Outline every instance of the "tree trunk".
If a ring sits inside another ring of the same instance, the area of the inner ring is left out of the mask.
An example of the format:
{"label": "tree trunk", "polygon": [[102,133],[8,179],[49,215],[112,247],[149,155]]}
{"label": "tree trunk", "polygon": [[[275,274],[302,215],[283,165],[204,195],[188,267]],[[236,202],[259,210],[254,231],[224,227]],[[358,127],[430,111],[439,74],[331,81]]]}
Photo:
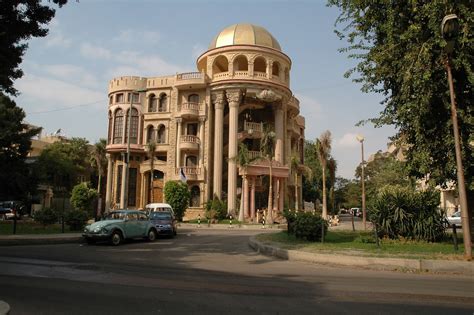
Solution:
{"label": "tree trunk", "polygon": [[294,184],[295,188],[295,210],[298,211],[299,209],[299,197],[298,192],[299,194],[298,189],[298,175],[295,171],[295,186]]}
{"label": "tree trunk", "polygon": [[269,177],[269,186],[268,205],[268,220],[267,218],[268,224],[273,224],[273,187],[272,165],[272,161],[270,158]]}
{"label": "tree trunk", "polygon": [[327,205],[326,186],[326,179],[325,170],[325,166],[323,166],[322,169],[322,173],[323,195],[323,204],[322,215],[324,219],[327,219]]}

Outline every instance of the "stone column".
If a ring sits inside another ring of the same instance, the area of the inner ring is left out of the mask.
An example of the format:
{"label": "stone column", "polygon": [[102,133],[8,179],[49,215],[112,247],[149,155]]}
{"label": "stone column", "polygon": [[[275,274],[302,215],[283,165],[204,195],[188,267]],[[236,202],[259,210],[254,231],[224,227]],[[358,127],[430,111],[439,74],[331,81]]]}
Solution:
{"label": "stone column", "polygon": [[250,203],[250,217],[252,222],[256,221],[255,220],[255,194],[256,178],[254,175],[251,180],[251,184]]}
{"label": "stone column", "polygon": [[204,130],[206,117],[204,116],[200,116],[199,119],[200,124],[199,125],[199,142],[200,140],[199,146],[200,150],[199,155],[199,167],[201,168],[201,172],[204,164],[204,152],[205,148],[204,143]]}
{"label": "stone column", "polygon": [[241,91],[237,89],[232,90],[227,90],[226,94],[229,106],[229,151],[228,155],[229,159],[228,166],[228,214],[235,214],[235,207],[237,192],[237,164],[236,162],[238,146],[237,136],[238,120],[238,111],[240,103],[241,97]]}
{"label": "stone column", "polygon": [[282,178],[279,179],[280,185],[279,183],[280,188],[279,195],[279,207],[278,211],[280,214],[283,213],[284,205],[284,192],[285,190],[284,179]]}
{"label": "stone column", "polygon": [[126,172],[128,164],[127,163],[126,158],[126,154],[124,153],[122,153],[122,178],[120,196],[120,209],[124,209],[125,208],[126,196],[127,172]]}
{"label": "stone column", "polygon": [[222,175],[223,153],[223,121],[224,95],[224,91],[220,91],[212,95],[213,100],[215,109],[214,134],[214,159],[213,182],[213,192],[220,200],[222,197]]}
{"label": "stone column", "polygon": [[276,134],[275,155],[275,160],[278,162],[283,163],[284,151],[283,142],[284,132],[283,115],[283,111],[282,106],[280,103],[275,109],[275,130]]}
{"label": "stone column", "polygon": [[105,207],[105,212],[108,212],[110,209],[112,190],[112,185],[113,167],[113,163],[111,155],[107,153],[106,155],[108,163],[107,170],[107,179],[106,188]]}
{"label": "stone column", "polygon": [[181,118],[177,118],[176,121],[178,125],[177,128],[177,136],[176,143],[177,141],[176,148],[177,152],[176,157],[176,168],[178,168],[178,170],[181,166],[181,150],[180,146],[181,140],[182,119]]}
{"label": "stone column", "polygon": [[243,202],[243,206],[244,218],[248,218],[249,216],[249,184],[248,177],[247,175],[243,175],[243,190],[242,194]]}
{"label": "stone column", "polygon": [[272,79],[272,72],[273,60],[268,59],[267,62],[266,74],[268,79]]}

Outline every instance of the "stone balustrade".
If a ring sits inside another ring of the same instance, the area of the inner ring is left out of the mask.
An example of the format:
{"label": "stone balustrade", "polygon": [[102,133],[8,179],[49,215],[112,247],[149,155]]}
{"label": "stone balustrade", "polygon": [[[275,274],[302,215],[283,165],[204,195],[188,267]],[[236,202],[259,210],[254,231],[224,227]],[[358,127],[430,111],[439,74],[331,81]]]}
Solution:
{"label": "stone balustrade", "polygon": [[177,81],[184,80],[205,79],[204,74],[205,73],[197,72],[189,72],[187,73],[183,73],[177,74],[176,79]]}
{"label": "stone balustrade", "polygon": [[181,143],[190,143],[199,144],[200,142],[200,140],[198,136],[192,135],[183,135],[180,137]]}
{"label": "stone balustrade", "polygon": [[250,131],[255,132],[263,132],[263,123],[261,122],[250,122],[244,121],[244,130],[248,132]]}
{"label": "stone balustrade", "polygon": [[250,159],[256,159],[261,157],[262,155],[260,151],[248,151],[248,155]]}

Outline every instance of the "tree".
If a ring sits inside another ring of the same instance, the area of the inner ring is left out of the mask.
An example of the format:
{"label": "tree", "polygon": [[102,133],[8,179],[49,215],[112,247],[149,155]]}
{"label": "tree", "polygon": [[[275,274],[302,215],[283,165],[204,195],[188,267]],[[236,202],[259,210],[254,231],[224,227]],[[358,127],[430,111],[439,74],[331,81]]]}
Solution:
{"label": "tree", "polygon": [[[17,91],[13,86],[13,81],[22,77],[23,73],[19,66],[22,62],[22,58],[28,46],[26,41],[33,37],[43,37],[47,35],[49,31],[43,26],[49,23],[55,14],[55,10],[49,6],[41,3],[44,1],[36,0],[3,0],[0,6],[0,29],[4,31],[0,31],[0,91],[12,95],[17,95]],[[68,2],[66,0],[52,0],[60,7]]]}
{"label": "tree", "polygon": [[471,211],[474,206],[474,125],[474,38],[472,28],[474,17],[471,0],[448,1],[400,2],[395,1],[375,2],[343,0],[328,0],[329,5],[340,7],[342,12],[335,24],[343,25],[342,31],[336,31],[341,39],[347,39],[349,46],[340,51],[352,53],[348,57],[359,60],[358,65],[346,73],[346,78],[356,73],[360,76],[353,81],[363,84],[362,91],[381,93],[386,97],[381,103],[384,107],[378,117],[368,120],[378,126],[393,125],[398,129],[394,138],[404,142],[408,148],[406,154],[408,169],[411,175],[422,178],[427,174],[440,185],[457,181],[454,142],[450,112],[450,102],[445,65],[446,56],[444,50],[447,44],[440,31],[440,25],[444,16],[449,13],[454,13],[458,16],[460,25],[459,36],[455,42],[451,59],[458,112],[458,119],[469,207]]}
{"label": "tree", "polygon": [[[238,154],[236,158],[237,161],[236,161],[240,169],[241,167],[244,171],[244,181],[247,180],[246,176],[245,171],[250,164],[256,159],[250,157],[247,147],[244,143],[240,142],[239,147]],[[244,191],[242,188],[241,203],[238,218],[239,221],[242,222],[244,221],[243,201],[244,197],[243,198]]]}
{"label": "tree", "polygon": [[261,138],[260,149],[262,156],[268,161],[269,165],[269,183],[268,206],[268,216],[267,221],[269,224],[273,224],[273,182],[272,184],[273,178],[272,174],[273,168],[272,169],[275,150],[275,139],[276,135],[274,131],[270,127],[266,127]]}
{"label": "tree", "polygon": [[25,124],[23,120],[25,116],[24,111],[20,108],[7,96],[0,92],[0,199],[25,199],[27,195],[35,190],[36,186],[36,179],[30,175],[31,168],[25,163],[26,158],[31,146],[31,138],[37,135],[41,129]]}
{"label": "tree", "polygon": [[178,181],[167,181],[164,188],[164,192],[165,198],[167,203],[171,205],[178,219],[178,220],[182,221],[184,214],[186,210],[189,205],[190,197],[190,193],[188,187],[185,183]]}
{"label": "tree", "polygon": [[91,213],[93,199],[97,197],[97,191],[94,189],[89,187],[89,183],[84,182],[77,185],[73,188],[71,196],[70,201],[73,207],[78,210]]}
{"label": "tree", "polygon": [[290,170],[293,175],[294,175],[295,197],[295,210],[298,211],[300,206],[298,200],[299,202],[298,180],[298,172],[305,174],[309,181],[310,179],[311,181],[313,174],[312,169],[302,164],[298,156],[294,155],[291,157],[290,166]]}
{"label": "tree", "polygon": [[154,162],[155,156],[156,144],[155,140],[150,140],[146,145],[146,150],[148,155],[150,159],[150,181],[149,186],[150,186],[149,190],[150,199],[150,203],[153,203],[153,192]]}
{"label": "tree", "polygon": [[331,211],[334,215],[337,212],[335,206],[335,191],[334,193],[335,187],[337,164],[336,160],[332,157],[328,160],[328,164],[327,166],[329,173],[329,197],[331,209]]}
{"label": "tree", "polygon": [[93,145],[91,151],[90,160],[91,166],[95,168],[98,175],[98,181],[97,185],[98,199],[97,216],[99,217],[101,214],[102,200],[101,196],[102,186],[102,178],[105,174],[105,171],[107,167],[106,148],[107,140],[102,138]]}
{"label": "tree", "polygon": [[322,181],[323,191],[322,189],[323,204],[322,217],[327,220],[327,207],[326,184],[326,171],[330,153],[331,149],[331,144],[332,140],[331,137],[331,133],[327,130],[321,134],[320,138],[316,138],[316,147],[317,155],[321,165],[322,173]]}
{"label": "tree", "polygon": [[322,177],[322,171],[321,166],[317,157],[315,141],[306,140],[304,148],[304,161],[306,166],[311,169],[312,173],[312,177],[310,178],[307,176],[303,175],[303,200],[308,201],[315,203],[319,199],[321,198],[322,193],[321,189]]}

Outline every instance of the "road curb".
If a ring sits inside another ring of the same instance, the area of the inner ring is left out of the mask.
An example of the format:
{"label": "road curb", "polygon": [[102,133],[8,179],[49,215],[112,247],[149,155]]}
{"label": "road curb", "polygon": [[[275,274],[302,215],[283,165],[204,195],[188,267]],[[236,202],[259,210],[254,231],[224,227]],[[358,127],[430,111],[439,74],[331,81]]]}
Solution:
{"label": "road curb", "polygon": [[30,245],[40,245],[57,244],[74,243],[78,243],[82,241],[82,236],[78,236],[74,235],[75,236],[53,237],[43,237],[35,238],[30,236],[26,237],[22,237],[20,236],[16,237],[0,238],[0,246],[7,246]]}
{"label": "road curb", "polygon": [[393,258],[368,257],[336,254],[319,254],[294,250],[288,250],[259,242],[255,237],[251,237],[249,241],[249,246],[256,251],[262,254],[275,257],[286,260],[300,261],[314,263],[348,266],[356,266],[370,269],[397,270],[402,270],[438,272],[464,274],[470,276],[474,275],[474,262],[462,261],[435,260],[415,259]]}

